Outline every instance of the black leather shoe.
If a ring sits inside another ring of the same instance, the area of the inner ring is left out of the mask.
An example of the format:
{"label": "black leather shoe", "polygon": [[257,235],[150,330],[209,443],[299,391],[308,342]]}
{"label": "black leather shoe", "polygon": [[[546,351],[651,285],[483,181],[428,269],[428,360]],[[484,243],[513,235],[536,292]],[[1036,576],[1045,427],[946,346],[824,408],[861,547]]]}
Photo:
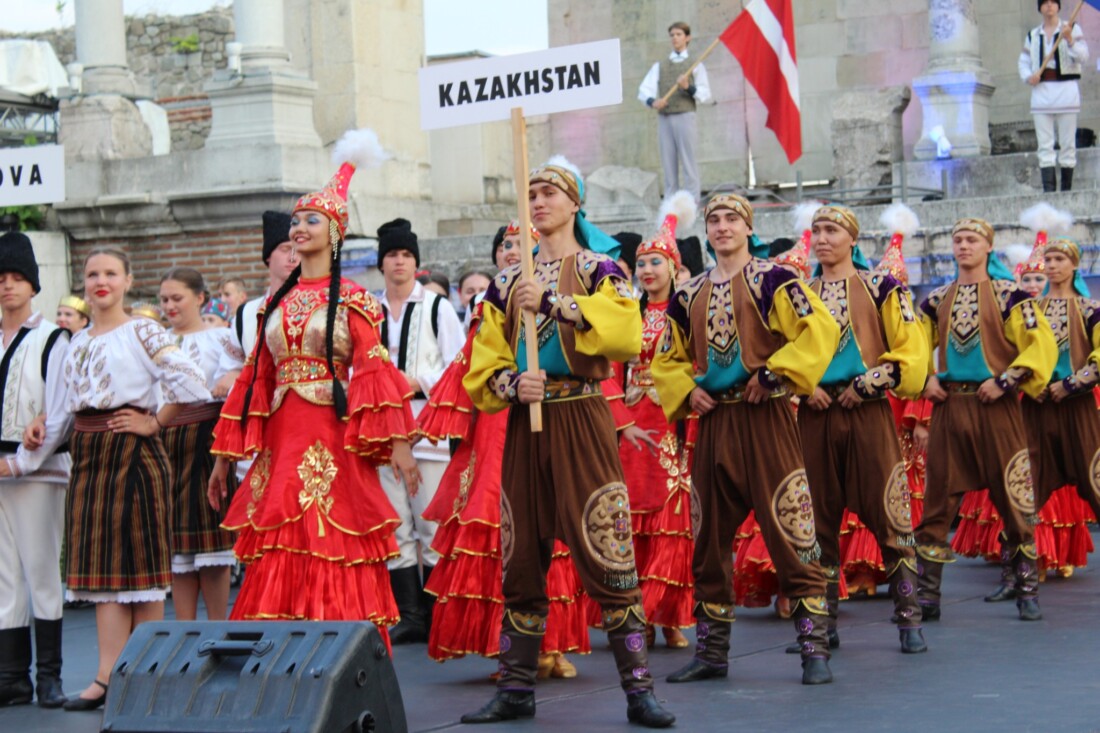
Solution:
{"label": "black leather shoe", "polygon": [[807,685],[816,685],[832,683],[833,679],[827,660],[820,657],[811,657],[806,659],[802,663],[803,671],[802,680],[802,684]]}
{"label": "black leather shoe", "polygon": [[1014,587],[1010,585],[1001,585],[992,593],[984,597],[984,601],[992,603],[1008,601],[1016,599],[1016,592]]}
{"label": "black leather shoe", "polygon": [[648,728],[667,728],[675,723],[675,716],[660,705],[652,691],[646,691],[628,695],[627,718],[632,723],[636,723]]}
{"label": "black leather shoe", "polygon": [[728,676],[728,666],[715,666],[694,658],[689,664],[665,678],[671,683],[681,683],[694,682],[714,678],[724,678]]}
{"label": "black leather shoe", "polygon": [[1042,619],[1042,615],[1037,598],[1028,598],[1024,599],[1018,599],[1016,603],[1018,610],[1020,620],[1027,621],[1036,621]]}
{"label": "black leather shoe", "polygon": [[534,692],[510,691],[498,691],[494,697],[483,707],[476,712],[464,715],[460,719],[463,724],[479,724],[492,723],[523,718],[534,717],[536,708]]}
{"label": "black leather shoe", "polygon": [[903,628],[899,630],[899,635],[902,653],[913,654],[927,652],[928,648],[920,628]]}
{"label": "black leather shoe", "polygon": [[91,699],[83,698],[78,696],[67,700],[62,706],[65,711],[88,711],[95,710],[104,705],[108,689],[108,685],[98,680],[93,680],[94,684],[97,685],[103,689],[103,695],[97,698]]}
{"label": "black leather shoe", "polygon": [[939,620],[941,617],[941,609],[939,605],[921,605],[921,614],[922,620],[929,621]]}

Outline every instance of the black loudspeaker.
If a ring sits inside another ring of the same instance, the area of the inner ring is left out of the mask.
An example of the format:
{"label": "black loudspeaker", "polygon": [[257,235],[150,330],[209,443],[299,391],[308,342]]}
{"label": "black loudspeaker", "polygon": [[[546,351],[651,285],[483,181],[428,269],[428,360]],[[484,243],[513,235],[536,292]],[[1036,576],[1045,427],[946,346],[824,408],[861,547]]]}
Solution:
{"label": "black loudspeaker", "polygon": [[167,622],[145,623],[136,628],[111,672],[102,729],[114,733],[363,733],[408,733],[398,681],[383,640],[374,625],[364,622],[255,622]]}

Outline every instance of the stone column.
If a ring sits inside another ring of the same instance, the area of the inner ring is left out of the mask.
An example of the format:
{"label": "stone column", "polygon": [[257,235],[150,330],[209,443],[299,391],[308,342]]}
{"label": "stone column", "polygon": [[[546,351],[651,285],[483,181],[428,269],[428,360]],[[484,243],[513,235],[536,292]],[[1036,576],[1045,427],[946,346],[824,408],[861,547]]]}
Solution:
{"label": "stone column", "polygon": [[67,161],[120,159],[149,156],[152,151],[152,136],[139,110],[132,100],[137,94],[136,81],[128,66],[122,0],[82,0],[76,4],[76,57],[83,66],[82,95],[62,102],[60,110],[59,142],[64,145]]}
{"label": "stone column", "polygon": [[122,0],[83,0],[75,4],[75,29],[77,60],[83,65],[83,94],[116,94],[133,96],[135,92],[134,78],[128,67]]}
{"label": "stone column", "polygon": [[282,0],[235,0],[233,8],[236,40],[243,45],[241,57],[243,70],[275,67],[288,63],[289,54],[285,46],[284,11]]}
{"label": "stone column", "polygon": [[313,104],[318,85],[288,65],[289,55],[285,45],[283,0],[234,0],[235,39],[242,44],[240,73],[221,71],[204,88],[211,100],[212,120],[206,147],[222,147],[246,145],[298,145],[321,147],[321,142],[314,125]]}
{"label": "stone column", "polygon": [[913,88],[923,106],[922,136],[914,148],[914,155],[919,161],[937,158],[937,145],[931,133],[938,127],[942,128],[952,147],[951,157],[970,157],[989,154],[991,147],[989,132],[989,103],[995,88],[990,74],[981,64],[976,4],[974,0],[929,0],[930,47],[928,64],[925,74],[913,80]]}

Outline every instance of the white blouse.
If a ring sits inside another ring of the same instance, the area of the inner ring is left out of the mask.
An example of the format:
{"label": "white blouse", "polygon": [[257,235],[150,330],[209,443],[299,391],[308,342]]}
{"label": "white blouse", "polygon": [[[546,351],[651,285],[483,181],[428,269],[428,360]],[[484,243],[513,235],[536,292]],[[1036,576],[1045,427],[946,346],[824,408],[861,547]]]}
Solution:
{"label": "white blouse", "polygon": [[[182,335],[178,335],[169,329],[168,335],[179,347],[181,351],[197,365],[204,375],[207,388],[212,390],[218,381],[229,371],[240,370],[243,366],[245,355],[242,349],[235,339],[231,329],[226,327],[203,330]],[[215,403],[223,400],[211,399]]]}
{"label": "white blouse", "polygon": [[108,410],[131,406],[153,411],[158,410],[158,396],[166,403],[186,404],[212,401],[203,372],[180,348],[160,325],[147,319],[134,319],[104,334],[92,337],[87,329],[73,337],[66,355],[63,377],[66,385],[66,407],[71,414],[85,410]]}

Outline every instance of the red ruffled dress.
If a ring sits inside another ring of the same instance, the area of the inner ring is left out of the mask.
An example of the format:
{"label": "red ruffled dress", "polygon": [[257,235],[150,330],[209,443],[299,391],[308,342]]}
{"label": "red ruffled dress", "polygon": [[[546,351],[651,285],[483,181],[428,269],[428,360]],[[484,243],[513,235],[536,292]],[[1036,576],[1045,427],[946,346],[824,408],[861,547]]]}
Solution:
{"label": "red ruffled dress", "polygon": [[[324,354],[329,283],[329,278],[301,280],[272,311],[266,330],[228,397],[215,430],[213,453],[230,458],[256,458],[232,501],[222,527],[239,533],[234,553],[249,566],[230,619],[370,620],[383,631],[399,619],[385,562],[398,553],[393,535],[399,521],[377,479],[377,466],[389,460],[393,441],[415,435],[415,423],[405,400],[408,384],[388,359],[376,331],[383,316],[379,303],[358,285],[343,280],[334,336],[334,360],[337,377],[347,384],[347,417],[340,421],[334,412],[331,379]],[[248,418],[242,419],[249,390]]]}
{"label": "red ruffled dress", "polygon": [[[469,357],[480,314],[480,305],[463,348],[432,390],[428,404],[418,418],[419,433],[433,441],[455,438],[462,441],[446,469],[435,496],[422,516],[439,524],[432,547],[440,556],[425,589],[437,597],[428,645],[429,657],[441,662],[474,653],[489,658],[498,656],[503,605],[500,506],[502,463],[508,412],[489,414],[476,411],[461,383],[469,368]],[[555,546],[547,578],[547,594],[551,604],[541,648],[543,654],[591,652],[586,619],[586,597],[566,546],[559,541]]]}
{"label": "red ruffled dress", "polygon": [[[840,540],[841,566],[850,593],[864,593],[875,596],[878,585],[884,584],[887,580],[880,548],[873,534],[861,521],[855,513],[845,510],[842,520]],[[913,429],[919,423],[927,427],[930,422],[932,405],[928,400],[905,400],[888,395],[893,413],[910,490],[913,527],[918,526],[923,515],[924,482],[926,464],[924,452],[917,449],[913,440]]]}
{"label": "red ruffled dress", "polygon": [[659,447],[658,455],[652,455],[648,449],[639,450],[626,441],[620,441],[620,455],[630,499],[635,555],[647,622],[655,626],[683,628],[694,626],[692,561],[693,545],[690,508],[691,489],[687,450],[682,450],[675,423],[668,422],[660,405],[649,367],[665,328],[667,302],[655,303],[649,302],[643,318],[642,348],[637,361],[631,364],[625,402],[634,424],[652,434]]}

